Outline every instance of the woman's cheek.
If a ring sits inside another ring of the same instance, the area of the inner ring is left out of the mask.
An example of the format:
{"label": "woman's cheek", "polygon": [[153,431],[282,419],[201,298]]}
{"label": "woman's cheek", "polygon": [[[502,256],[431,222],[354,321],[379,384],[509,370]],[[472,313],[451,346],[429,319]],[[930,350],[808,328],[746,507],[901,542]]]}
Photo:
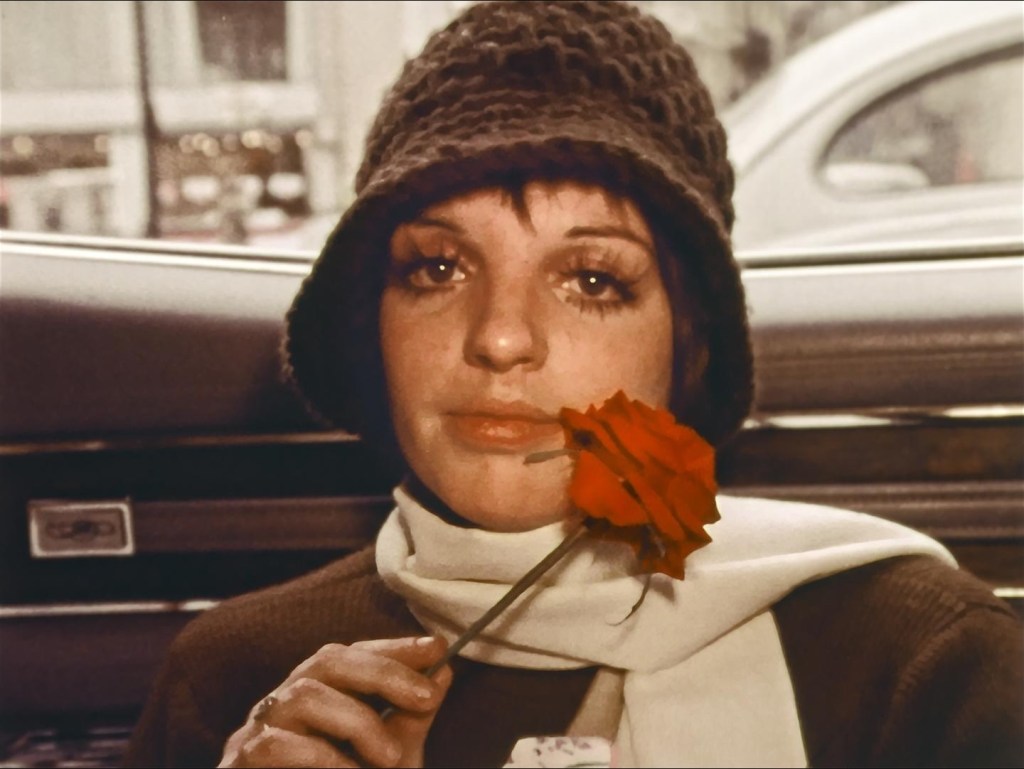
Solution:
{"label": "woman's cheek", "polygon": [[631,317],[627,316],[628,309],[614,316],[608,314],[596,329],[593,324],[563,336],[563,344],[553,346],[555,353],[549,360],[549,365],[558,366],[567,372],[563,380],[574,392],[574,397],[568,398],[566,404],[578,408],[602,402],[620,388],[634,398],[656,407],[667,407],[670,398],[673,361],[673,336],[670,316],[666,307],[663,312],[645,313]]}

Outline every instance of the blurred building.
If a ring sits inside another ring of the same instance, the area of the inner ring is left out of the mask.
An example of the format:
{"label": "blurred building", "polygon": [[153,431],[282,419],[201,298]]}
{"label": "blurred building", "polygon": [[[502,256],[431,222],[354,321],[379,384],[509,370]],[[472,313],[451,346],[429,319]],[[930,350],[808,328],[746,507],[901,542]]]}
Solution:
{"label": "blurred building", "polygon": [[[146,232],[153,199],[161,237],[315,247],[348,200],[365,133],[380,99],[407,56],[415,55],[427,37],[469,3],[464,0],[359,2],[196,0],[37,2],[0,0],[0,224],[17,229],[138,237]],[[726,102],[751,84],[798,43],[881,3],[753,2],[704,3],[640,0],[639,4],[656,13],[691,50],[717,101]],[[156,126],[144,120],[147,92]]]}
{"label": "blurred building", "polygon": [[[147,143],[153,156],[160,235],[241,241],[249,231],[281,229],[316,212],[336,212],[345,202],[365,129],[386,83],[396,75],[406,51],[422,44],[426,29],[445,22],[459,4],[439,3],[183,0],[144,3],[87,1],[71,3],[4,1],[0,3],[0,171],[6,223],[11,228],[136,236],[146,231],[149,194]],[[158,133],[147,132],[143,115],[143,58]],[[142,29],[136,25],[136,11],[142,14]]]}
{"label": "blurred building", "polygon": [[[147,138],[151,140],[157,172],[156,192],[160,202],[160,229],[169,235],[218,226],[221,215],[217,202],[225,185],[232,180],[248,194],[292,208],[307,206],[314,193],[305,181],[304,152],[318,107],[307,40],[309,7],[301,3],[164,2],[148,3],[86,1],[74,3],[0,2],[0,61],[2,164],[11,227],[137,236],[144,231],[148,210]],[[148,49],[148,74],[159,134],[147,137],[142,118],[140,57]],[[135,10],[143,12],[143,29],[136,27]]]}

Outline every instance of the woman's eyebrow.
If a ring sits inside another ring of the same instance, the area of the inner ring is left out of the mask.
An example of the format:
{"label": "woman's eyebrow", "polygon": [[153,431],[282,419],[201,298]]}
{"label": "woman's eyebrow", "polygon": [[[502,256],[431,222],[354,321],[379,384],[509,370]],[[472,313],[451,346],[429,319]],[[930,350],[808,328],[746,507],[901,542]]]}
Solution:
{"label": "woman's eyebrow", "polygon": [[414,226],[436,227],[444,229],[460,235],[465,235],[465,230],[458,225],[443,218],[421,216],[407,223]]}
{"label": "woman's eyebrow", "polygon": [[581,237],[607,237],[624,239],[636,243],[649,251],[653,250],[653,244],[628,228],[613,226],[576,226],[566,231],[566,237],[572,238]]}

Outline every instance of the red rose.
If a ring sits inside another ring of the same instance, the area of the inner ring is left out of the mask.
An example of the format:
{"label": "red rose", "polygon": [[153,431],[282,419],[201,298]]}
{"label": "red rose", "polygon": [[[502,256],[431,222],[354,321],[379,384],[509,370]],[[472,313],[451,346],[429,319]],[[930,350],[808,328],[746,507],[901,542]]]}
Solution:
{"label": "red rose", "polygon": [[520,579],[504,595],[449,645],[444,657],[424,672],[432,676],[587,535],[624,542],[632,547],[648,577],[640,598],[626,617],[632,616],[646,596],[654,571],[683,579],[685,557],[711,540],[703,527],[720,519],[715,500],[714,451],[693,429],[677,424],[671,414],[628,399],[621,390],[599,408],[589,407],[585,414],[563,407],[559,416],[566,435],[565,449],[533,453],[524,459],[529,464],[568,454],[577,456],[569,487],[570,499],[584,517],[573,525],[563,541]]}
{"label": "red rose", "polygon": [[669,411],[652,409],[639,401],[632,401],[620,390],[599,408],[589,407],[585,414],[564,407],[559,415],[566,434],[566,448],[579,451],[569,488],[570,500],[588,518],[588,524],[595,536],[627,542],[635,551],[644,570],[683,579],[685,557],[712,540],[703,527],[718,520],[713,448],[690,428],[677,423]]}

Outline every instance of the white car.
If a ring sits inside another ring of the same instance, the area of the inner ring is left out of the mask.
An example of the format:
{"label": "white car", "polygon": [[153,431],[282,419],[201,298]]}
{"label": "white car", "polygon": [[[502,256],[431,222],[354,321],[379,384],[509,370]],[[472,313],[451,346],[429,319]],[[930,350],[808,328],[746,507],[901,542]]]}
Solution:
{"label": "white car", "polygon": [[875,13],[814,44],[792,58],[723,113],[730,140],[730,154],[737,173],[735,244],[740,250],[915,241],[949,241],[972,238],[1024,239],[1024,74],[1024,4],[1017,2],[906,2]]}

